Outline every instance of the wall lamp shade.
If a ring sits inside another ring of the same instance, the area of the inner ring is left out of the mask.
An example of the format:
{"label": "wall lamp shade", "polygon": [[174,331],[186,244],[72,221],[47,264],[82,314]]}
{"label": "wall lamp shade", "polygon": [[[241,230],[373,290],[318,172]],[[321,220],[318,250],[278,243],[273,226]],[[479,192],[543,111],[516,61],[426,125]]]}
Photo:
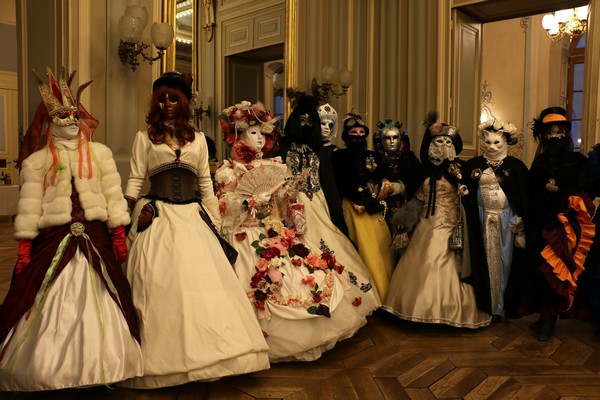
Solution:
{"label": "wall lamp shade", "polygon": [[151,39],[154,45],[157,49],[157,55],[153,57],[145,52],[151,46],[141,41],[141,38],[146,25],[148,16],[146,8],[133,5],[127,7],[124,15],[120,17],[118,25],[118,30],[120,38],[119,51],[119,55],[120,59],[123,64],[129,64],[134,72],[139,63],[138,56],[140,56],[151,64],[163,57],[165,51],[171,44],[173,40],[174,34],[172,27],[166,23],[153,23],[151,30]]}
{"label": "wall lamp shade", "polygon": [[587,23],[589,10],[589,6],[585,5],[580,7],[556,11],[556,12],[544,15],[542,22],[542,26],[548,37],[554,41],[560,40],[564,35],[568,35],[571,41],[578,38],[586,32],[587,28]]}

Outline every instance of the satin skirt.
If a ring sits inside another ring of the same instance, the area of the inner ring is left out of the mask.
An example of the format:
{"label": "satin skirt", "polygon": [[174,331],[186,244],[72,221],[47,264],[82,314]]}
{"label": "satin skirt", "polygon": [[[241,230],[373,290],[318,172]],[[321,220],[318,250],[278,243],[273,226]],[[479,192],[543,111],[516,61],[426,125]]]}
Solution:
{"label": "satin skirt", "polygon": [[[307,234],[311,231],[314,242],[308,240],[306,235],[295,238],[316,254],[320,254],[323,250],[332,251],[338,263],[344,266],[342,273],[329,270],[315,270],[311,272],[304,266],[294,266],[288,254],[280,258],[281,264],[277,270],[282,274],[281,281],[282,285],[280,294],[269,295],[265,302],[265,311],[254,306],[256,314],[269,346],[269,357],[271,362],[292,361],[312,361],[322,356],[323,352],[331,349],[339,341],[353,336],[359,328],[366,324],[366,317],[380,306],[376,290],[370,281],[369,275],[349,240],[338,229],[336,233],[324,224],[317,225],[314,210],[309,205],[323,207],[323,203],[312,203],[301,194],[299,200],[304,204],[307,218]],[[254,290],[250,285],[251,278],[257,271],[256,266],[259,258],[252,243],[266,235],[265,228],[256,226],[237,228],[230,239],[239,254],[235,267],[237,275],[252,302]],[[308,313],[308,306],[317,304],[312,302],[314,291],[321,291],[323,296],[329,297],[318,303],[328,306],[330,316]],[[307,278],[314,279],[315,286],[306,285]],[[324,201],[324,198],[315,196],[312,201]],[[317,218],[328,218],[328,214],[323,214]],[[327,213],[326,205],[320,212]]]}
{"label": "satin skirt", "polygon": [[39,296],[31,310],[22,317],[2,345],[4,353],[0,362],[0,391],[37,391],[110,384],[143,374],[142,357],[139,344],[132,336],[123,314],[96,272],[89,264],[79,248],[49,288],[45,298]]}
{"label": "satin skirt", "polygon": [[200,217],[198,203],[178,205],[156,201],[158,215],[144,232],[136,233],[137,217],[145,201],[139,201],[134,211],[132,228],[129,235],[130,249],[126,274],[132,288],[133,301],[140,318],[142,349],[144,360],[144,376],[126,381],[123,386],[137,388],[152,388],[177,385],[196,380],[215,380],[224,376],[242,374],[269,368],[268,348],[251,306],[233,270],[213,233]]}
{"label": "satin skirt", "polygon": [[358,252],[361,258],[371,275],[380,296],[381,302],[385,298],[395,265],[395,255],[393,249],[390,247],[392,239],[387,224],[384,220],[380,221],[377,215],[371,215],[365,212],[359,214],[354,208],[352,202],[344,198],[343,201],[343,209],[345,221],[348,227],[350,237],[358,247]]}
{"label": "satin skirt", "polygon": [[444,224],[444,217],[442,211],[428,218],[421,218],[415,230],[408,247],[396,266],[383,307],[387,311],[392,313],[405,320],[420,322],[445,324],[457,327],[477,328],[489,325],[491,316],[477,308],[473,286],[460,281],[456,252],[448,248],[448,241],[453,229],[452,225]]}
{"label": "satin skirt", "polygon": [[307,223],[306,233],[299,238],[302,242],[309,243],[311,246],[320,247],[322,240],[334,253],[338,262],[345,266],[345,275],[359,287],[363,293],[363,303],[369,310],[373,311],[381,306],[381,302],[379,293],[369,270],[351,241],[335,226],[331,220],[326,200],[323,191],[321,190],[313,195],[311,200],[302,192],[298,194],[298,201],[305,205],[305,212]]}

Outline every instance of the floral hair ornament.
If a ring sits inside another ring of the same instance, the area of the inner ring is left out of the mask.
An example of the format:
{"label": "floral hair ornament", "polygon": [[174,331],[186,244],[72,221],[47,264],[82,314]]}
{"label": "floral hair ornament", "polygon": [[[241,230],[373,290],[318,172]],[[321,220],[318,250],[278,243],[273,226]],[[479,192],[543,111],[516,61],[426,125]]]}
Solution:
{"label": "floral hair ornament", "polygon": [[492,118],[482,123],[478,127],[478,131],[482,139],[485,132],[497,132],[502,133],[505,137],[508,145],[515,145],[518,141],[517,135],[518,131],[517,127],[511,123],[506,123],[500,120]]}
{"label": "floral hair ornament", "polygon": [[260,126],[261,131],[266,137],[266,142],[265,146],[277,140],[281,134],[280,122],[277,116],[271,110],[266,110],[263,103],[259,102],[253,104],[248,101],[244,101],[224,109],[218,117],[225,141],[232,146],[238,139],[238,134],[244,131],[251,126]]}

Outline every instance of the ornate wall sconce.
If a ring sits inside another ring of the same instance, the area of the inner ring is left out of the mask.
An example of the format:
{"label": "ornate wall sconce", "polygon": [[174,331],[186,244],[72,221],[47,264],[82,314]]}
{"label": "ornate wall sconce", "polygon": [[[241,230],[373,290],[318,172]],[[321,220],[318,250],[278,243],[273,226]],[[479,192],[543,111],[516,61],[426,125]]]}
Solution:
{"label": "ornate wall sconce", "polygon": [[564,35],[568,35],[570,40],[571,41],[577,39],[587,31],[587,25],[589,6],[585,5],[580,7],[561,10],[544,15],[542,21],[542,25],[548,37],[553,41],[561,40]]}
{"label": "ornate wall sconce", "polygon": [[138,56],[140,56],[151,64],[155,61],[159,60],[164,54],[166,49],[171,45],[174,35],[173,29],[169,24],[156,22],[152,25],[151,32],[151,38],[154,45],[158,50],[157,55],[153,57],[145,52],[152,46],[145,43],[140,40],[147,22],[148,14],[146,8],[132,5],[127,7],[124,15],[120,17],[118,27],[120,37],[119,52],[120,61],[124,64],[128,63],[134,72],[139,63]]}
{"label": "ornate wall sconce", "polygon": [[195,119],[197,126],[204,119],[203,115],[205,115],[209,118],[212,116],[210,103],[205,110],[203,107],[205,99],[197,91],[193,97],[193,102],[191,105],[193,112],[193,118]]}
{"label": "ornate wall sconce", "polygon": [[319,84],[316,78],[313,78],[311,85],[311,91],[313,95],[322,104],[327,103],[331,96],[340,97],[346,94],[352,83],[353,77],[351,71],[347,70],[338,71],[334,68],[330,66],[325,66],[322,71],[322,83]]}

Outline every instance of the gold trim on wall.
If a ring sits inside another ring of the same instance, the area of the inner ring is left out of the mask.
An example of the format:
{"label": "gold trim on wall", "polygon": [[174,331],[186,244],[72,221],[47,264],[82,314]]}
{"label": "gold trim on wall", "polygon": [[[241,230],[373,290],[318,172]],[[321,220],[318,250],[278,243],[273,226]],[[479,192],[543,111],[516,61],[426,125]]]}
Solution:
{"label": "gold trim on wall", "polygon": [[162,0],[162,21],[167,23],[173,28],[175,32],[172,43],[167,49],[164,57],[161,63],[161,73],[174,70],[175,66],[176,40],[176,0]]}
{"label": "gold trim on wall", "polygon": [[[284,56],[285,80],[285,87],[290,88],[296,88],[298,85],[297,66],[298,36],[298,0],[288,0],[286,3],[286,22],[285,33]],[[289,103],[286,91],[284,89],[284,118],[287,118],[291,111],[291,107]]]}

